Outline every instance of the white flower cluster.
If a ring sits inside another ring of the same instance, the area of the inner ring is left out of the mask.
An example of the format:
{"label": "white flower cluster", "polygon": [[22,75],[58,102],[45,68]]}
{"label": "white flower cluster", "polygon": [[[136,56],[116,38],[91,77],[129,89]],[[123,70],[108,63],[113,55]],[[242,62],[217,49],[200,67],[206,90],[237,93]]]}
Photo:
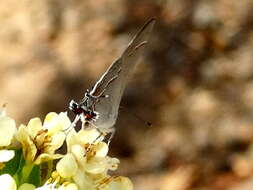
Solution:
{"label": "white flower cluster", "polygon": [[[63,132],[72,125],[66,113],[48,113],[43,123],[39,118],[31,119],[27,125],[22,125],[17,129],[14,120],[8,117],[3,110],[0,114],[0,182],[1,190],[132,190],[133,186],[131,182],[127,177],[117,176],[110,176],[108,173],[109,170],[116,170],[119,163],[118,159],[107,156],[108,152],[108,145],[103,141],[99,132],[95,129],[84,129],[77,132],[73,129],[67,134]],[[55,152],[64,144],[66,141],[67,149],[67,154],[60,154]],[[46,172],[41,173],[43,165],[46,165]],[[19,155],[15,153],[22,149],[22,153]],[[57,160],[56,165],[53,164],[53,160]],[[12,169],[16,167],[16,171]]]}

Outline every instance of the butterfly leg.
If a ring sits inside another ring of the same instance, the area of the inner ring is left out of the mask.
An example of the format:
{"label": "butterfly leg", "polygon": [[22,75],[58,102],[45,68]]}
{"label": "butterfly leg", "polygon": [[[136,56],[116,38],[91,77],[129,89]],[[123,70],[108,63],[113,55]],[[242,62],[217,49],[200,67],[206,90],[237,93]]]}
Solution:
{"label": "butterfly leg", "polygon": [[76,115],[75,119],[74,120],[69,127],[63,130],[67,135],[74,127],[75,129],[75,127],[77,123],[81,117],[80,115]]}
{"label": "butterfly leg", "polygon": [[89,124],[91,125],[88,127],[93,128],[95,128],[99,133],[99,134],[96,138],[92,143],[96,143],[98,141],[103,141],[105,137],[107,134],[107,133],[101,130],[91,122],[90,121],[86,121],[86,124],[83,124],[82,129],[86,128],[86,129],[88,128],[84,126],[86,125],[90,125]]}
{"label": "butterfly leg", "polygon": [[107,142],[108,147],[111,141],[114,136],[115,132],[116,131],[114,127],[110,128],[105,131],[104,131],[100,129],[90,122],[87,123],[91,124],[91,127],[93,127],[97,129],[97,130],[100,134],[94,141],[94,143],[98,141],[98,140],[100,141],[104,140],[104,139],[109,133],[109,136]]}
{"label": "butterfly leg", "polygon": [[98,140],[102,139],[103,141],[105,137],[109,134],[109,136],[107,140],[106,141],[107,145],[109,146],[109,145],[111,141],[114,136],[116,130],[114,129],[116,128],[111,128],[105,132],[101,130],[98,128],[97,129],[100,133],[100,135],[96,138],[95,142]]}
{"label": "butterfly leg", "polygon": [[110,135],[108,139],[107,143],[108,147],[111,141],[114,136],[116,130],[114,129],[116,128],[110,128],[110,131],[107,132],[111,134]]}
{"label": "butterfly leg", "polygon": [[100,142],[98,141],[103,141],[106,135],[107,134],[103,132],[97,128],[96,128],[99,132],[100,134],[94,141],[93,143],[96,143],[97,141]]}

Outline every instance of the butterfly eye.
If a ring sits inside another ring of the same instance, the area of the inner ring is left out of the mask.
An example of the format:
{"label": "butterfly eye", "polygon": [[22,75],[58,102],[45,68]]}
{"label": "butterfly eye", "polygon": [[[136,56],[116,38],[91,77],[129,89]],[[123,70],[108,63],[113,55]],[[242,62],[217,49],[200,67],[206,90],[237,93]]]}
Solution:
{"label": "butterfly eye", "polygon": [[84,111],[83,110],[79,105],[78,103],[73,100],[72,99],[69,105],[69,109],[74,112],[74,113],[79,115],[80,114]]}

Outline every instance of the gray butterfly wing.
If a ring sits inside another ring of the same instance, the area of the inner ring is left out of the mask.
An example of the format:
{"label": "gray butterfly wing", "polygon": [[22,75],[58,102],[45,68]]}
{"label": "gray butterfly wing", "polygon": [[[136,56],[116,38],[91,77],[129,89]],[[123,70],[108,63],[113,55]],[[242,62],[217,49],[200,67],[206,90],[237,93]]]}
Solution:
{"label": "gray butterfly wing", "polygon": [[98,128],[106,130],[107,129],[112,128],[115,123],[117,119],[119,106],[122,96],[128,80],[129,76],[137,63],[139,58],[140,58],[144,48],[147,43],[148,38],[151,31],[155,23],[155,19],[152,19],[147,22],[131,41],[126,49],[121,56],[115,61],[112,64],[102,76],[92,89],[91,95],[96,96],[103,94],[109,96],[104,98],[101,97],[95,105],[95,111],[99,112],[99,117],[94,123]]}

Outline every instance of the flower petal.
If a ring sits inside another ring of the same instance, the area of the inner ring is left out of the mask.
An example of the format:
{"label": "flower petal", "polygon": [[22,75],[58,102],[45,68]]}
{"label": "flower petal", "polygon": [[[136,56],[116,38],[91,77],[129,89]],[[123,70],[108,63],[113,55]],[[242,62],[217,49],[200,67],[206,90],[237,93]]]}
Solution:
{"label": "flower petal", "polygon": [[2,174],[4,175],[0,175],[0,179],[1,189],[6,190],[17,190],[17,188],[15,180],[8,174]]}
{"label": "flower petal", "polygon": [[34,190],[36,188],[33,184],[25,183],[21,185],[18,189],[19,190]]}
{"label": "flower petal", "polygon": [[0,150],[0,162],[6,162],[12,159],[15,155],[15,154],[14,150]]}
{"label": "flower petal", "polygon": [[99,190],[133,190],[133,185],[131,181],[130,182],[129,178],[120,176],[118,177],[111,177],[111,180],[108,180],[109,183],[105,184],[102,184],[100,189],[99,187]]}
{"label": "flower petal", "polygon": [[18,129],[18,132],[16,134],[16,139],[22,144],[23,154],[27,161],[28,161],[32,162],[34,159],[37,152],[37,149],[34,143],[30,137],[29,134],[27,127],[25,125],[21,125]]}
{"label": "flower petal", "polygon": [[68,178],[74,176],[78,168],[78,166],[72,154],[68,154],[66,155],[57,163],[56,168],[56,169],[60,176],[62,176],[64,178]]}
{"label": "flower petal", "polygon": [[61,125],[61,130],[64,130],[70,127],[71,123],[71,122],[68,116],[67,117],[67,112],[63,112],[59,113],[59,122]]}
{"label": "flower petal", "polygon": [[45,152],[52,153],[53,153],[59,148],[63,145],[64,141],[66,136],[64,132],[59,132],[55,134],[51,137],[50,147],[49,145],[45,150]]}
{"label": "flower petal", "polygon": [[59,190],[78,190],[78,186],[76,184],[72,183],[69,184],[65,186],[65,185],[60,186],[58,189]]}
{"label": "flower petal", "polygon": [[90,159],[87,163],[85,167],[86,172],[93,174],[96,174],[105,172],[108,167],[107,166],[106,160],[103,158],[98,157],[94,157]]}
{"label": "flower petal", "polygon": [[78,133],[78,136],[80,140],[83,144],[87,144],[87,143],[91,144],[95,142],[96,140],[100,135],[99,131],[96,129],[88,129],[84,130],[80,130]]}
{"label": "flower petal", "polygon": [[10,145],[10,144],[15,133],[17,131],[15,121],[9,117],[5,116],[1,115],[3,116],[0,116],[0,146],[6,146]]}
{"label": "flower petal", "polygon": [[107,161],[108,167],[109,170],[113,170],[113,171],[117,169],[120,162],[120,160],[116,158],[107,157]]}
{"label": "flower petal", "polygon": [[78,135],[76,131],[75,130],[71,130],[67,135],[66,139],[67,147],[68,152],[71,151],[71,146],[75,144],[80,144],[80,140],[78,139]]}
{"label": "flower petal", "polygon": [[29,121],[27,126],[29,135],[33,138],[37,137],[36,136],[39,132],[40,131],[44,128],[42,128],[42,123],[40,119],[38,118],[34,118]]}
{"label": "flower petal", "polygon": [[50,154],[46,153],[41,153],[43,154],[40,154],[34,162],[34,163],[38,165],[44,162],[46,162],[52,160],[58,159],[63,157],[63,155],[59,154],[53,154],[55,153]]}
{"label": "flower petal", "polygon": [[85,174],[83,171],[79,170],[78,169],[76,175],[73,176],[73,179],[74,181],[78,186],[80,190],[91,190],[95,188],[93,188],[94,184],[94,181],[86,175]]}
{"label": "flower petal", "polygon": [[95,146],[94,144],[95,148],[94,146],[96,154],[94,155],[97,157],[105,157],[107,154],[109,149],[107,144],[104,142],[101,142],[97,143]]}
{"label": "flower petal", "polygon": [[75,159],[80,166],[85,167],[86,163],[86,159],[87,159],[85,156],[85,152],[83,148],[84,147],[79,146],[81,145],[76,144],[71,147],[71,151],[72,155],[76,158]]}
{"label": "flower petal", "polygon": [[49,112],[45,118],[43,127],[46,129],[48,129],[48,134],[51,135],[56,133],[57,132],[62,131],[69,127],[71,124],[71,122],[67,115],[67,114],[65,111],[64,113],[62,112],[59,114],[58,114],[54,112]]}

